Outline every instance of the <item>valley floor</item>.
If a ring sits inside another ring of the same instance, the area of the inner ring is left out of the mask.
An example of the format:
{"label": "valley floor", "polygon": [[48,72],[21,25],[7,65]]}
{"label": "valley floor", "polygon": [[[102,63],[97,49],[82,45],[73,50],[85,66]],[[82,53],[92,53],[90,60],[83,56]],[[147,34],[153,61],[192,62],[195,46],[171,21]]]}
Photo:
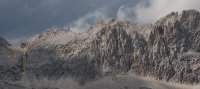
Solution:
{"label": "valley floor", "polygon": [[109,76],[88,82],[84,85],[80,85],[72,79],[64,78],[62,78],[58,80],[51,80],[45,79],[30,81],[11,82],[5,81],[0,81],[0,89],[199,89],[200,87],[200,85],[187,85],[183,84],[171,83],[163,81],[159,81],[152,78],[146,77],[141,77],[131,74],[127,75],[123,75]]}

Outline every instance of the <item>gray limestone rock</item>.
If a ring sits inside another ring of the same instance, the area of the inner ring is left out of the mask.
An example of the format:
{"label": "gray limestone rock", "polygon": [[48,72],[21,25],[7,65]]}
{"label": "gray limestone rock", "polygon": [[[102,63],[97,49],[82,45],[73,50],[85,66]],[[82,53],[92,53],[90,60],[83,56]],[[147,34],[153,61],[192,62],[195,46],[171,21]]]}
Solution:
{"label": "gray limestone rock", "polygon": [[81,33],[77,33],[73,32],[68,29],[57,29],[49,30],[39,35],[35,36],[27,42],[27,50],[25,54],[26,59],[25,66],[25,71],[29,79],[34,78],[46,77],[50,79],[54,78],[65,77],[72,77],[82,83],[102,76],[125,73],[129,72],[133,72],[140,75],[148,75],[156,77],[158,79],[164,79],[168,81],[174,81],[182,83],[199,83],[200,78],[199,73],[199,67],[200,35],[200,12],[193,10],[188,10],[178,14],[177,12],[173,12],[166,16],[160,19],[154,24],[142,24],[127,22],[120,21],[113,19],[108,19],[100,21],[95,25],[90,28],[87,32]]}

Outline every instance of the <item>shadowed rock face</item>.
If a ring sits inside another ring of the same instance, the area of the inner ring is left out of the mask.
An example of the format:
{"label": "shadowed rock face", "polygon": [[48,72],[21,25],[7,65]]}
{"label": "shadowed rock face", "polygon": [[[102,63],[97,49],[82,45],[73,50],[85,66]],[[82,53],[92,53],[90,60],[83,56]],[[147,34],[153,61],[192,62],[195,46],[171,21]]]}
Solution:
{"label": "shadowed rock face", "polygon": [[3,46],[11,46],[10,42],[9,44],[8,41],[1,37],[0,38],[0,45]]}
{"label": "shadowed rock face", "polygon": [[20,72],[17,67],[16,65],[17,63],[17,55],[15,55],[15,52],[8,46],[11,46],[6,40],[0,37],[0,80],[19,80],[21,76],[20,77]]}
{"label": "shadowed rock face", "polygon": [[43,77],[54,78],[58,78],[62,76],[68,77],[72,76],[73,77],[82,83],[95,78],[107,75],[119,74],[123,73],[132,72],[142,75],[150,75],[155,77],[158,79],[164,79],[168,81],[174,81],[184,83],[198,83],[200,78],[199,73],[200,63],[199,59],[200,57],[199,53],[200,49],[200,28],[199,23],[200,17],[200,13],[194,10],[187,10],[189,11],[184,11],[180,14],[173,12],[157,21],[154,25],[149,24],[143,25],[135,23],[126,22],[118,21],[113,19],[103,20],[99,22],[91,28],[88,32],[84,33],[76,33],[69,30],[50,30],[32,38],[31,40],[27,42],[28,46],[27,51],[25,54],[26,59],[25,70],[29,78],[38,78]]}

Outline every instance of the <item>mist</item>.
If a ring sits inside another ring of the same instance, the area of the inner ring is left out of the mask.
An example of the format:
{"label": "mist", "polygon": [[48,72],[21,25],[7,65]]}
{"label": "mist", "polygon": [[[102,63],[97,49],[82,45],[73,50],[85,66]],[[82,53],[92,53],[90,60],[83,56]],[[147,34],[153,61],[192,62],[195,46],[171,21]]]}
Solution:
{"label": "mist", "polygon": [[180,13],[181,12],[184,10],[193,9],[200,11],[200,9],[199,5],[200,1],[198,0],[146,0],[148,1],[144,1],[139,3],[134,7],[131,7],[135,9],[133,10],[136,16],[135,19],[138,22],[154,22],[160,18],[170,13],[171,12],[175,11],[176,13],[176,11]]}
{"label": "mist", "polygon": [[37,85],[41,85],[49,87],[55,87],[61,89],[143,89],[144,86],[145,88],[149,89],[198,89],[200,86],[200,85],[195,85],[197,86],[192,85],[180,84],[172,82],[168,83],[170,82],[155,80],[154,78],[148,77],[143,77],[132,74],[128,74],[126,75],[120,75],[108,76],[94,80],[89,81],[84,85],[80,85],[75,81],[71,78],[62,78],[55,80],[49,80],[45,78],[44,79],[32,81],[32,83],[36,83]]}

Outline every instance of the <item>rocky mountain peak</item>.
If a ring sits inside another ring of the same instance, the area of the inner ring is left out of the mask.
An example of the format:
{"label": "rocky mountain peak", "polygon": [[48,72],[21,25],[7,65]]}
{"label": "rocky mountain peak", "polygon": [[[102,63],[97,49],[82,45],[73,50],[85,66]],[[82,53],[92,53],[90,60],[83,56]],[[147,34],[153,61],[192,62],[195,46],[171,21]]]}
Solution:
{"label": "rocky mountain peak", "polygon": [[183,18],[191,18],[198,17],[200,13],[199,11],[192,9],[188,10],[183,10],[181,14],[180,12],[180,16]]}
{"label": "rocky mountain peak", "polygon": [[186,10],[182,12],[179,16],[179,21],[181,24],[183,26],[187,29],[192,31],[196,29],[198,26],[199,28],[200,20],[200,13],[198,11],[194,10]]}
{"label": "rocky mountain peak", "polygon": [[99,21],[93,26],[92,26],[88,32],[89,33],[95,33],[100,32],[100,31],[105,29],[108,28],[107,30],[110,30],[120,28],[126,27],[130,26],[130,23],[117,20],[118,19],[108,18],[106,19],[104,19]]}
{"label": "rocky mountain peak", "polygon": [[199,26],[200,14],[198,11],[192,9],[190,10],[186,10],[182,11],[179,15],[178,12],[173,12],[169,14],[164,17],[163,17],[156,22],[155,25],[170,25],[172,26],[177,25],[184,26],[186,28],[191,30],[197,28],[195,27]]}
{"label": "rocky mountain peak", "polygon": [[130,35],[135,32],[139,33],[145,37],[145,39],[149,39],[148,38],[150,34],[151,29],[152,30],[153,25],[151,24],[141,24],[133,22],[123,21],[117,19],[107,18],[109,19],[104,19],[98,22],[93,26],[90,29],[87,33],[91,35],[91,34],[95,34],[94,35],[104,32],[102,33],[108,33],[112,31],[113,30],[119,30],[119,32],[122,31],[128,32],[126,33]]}
{"label": "rocky mountain peak", "polygon": [[[186,80],[190,82],[192,81],[195,82],[199,82],[199,80],[194,77],[198,77],[200,76],[196,76],[194,72],[191,72],[191,75],[185,72],[184,71],[184,70],[188,70],[197,71],[196,68],[198,66],[193,67],[190,65],[195,65],[200,63],[198,62],[193,62],[199,58],[199,54],[200,46],[199,38],[200,40],[200,23],[199,25],[200,17],[199,12],[198,12],[194,10],[186,10],[179,14],[177,12],[173,12],[170,14],[160,19],[154,24],[153,29],[151,32],[148,42],[150,59],[152,59],[155,63],[155,61],[160,62],[162,62],[157,65],[162,66],[162,70],[169,71],[166,66],[170,67],[174,66],[173,67],[170,71],[171,71],[169,75],[173,75],[171,76],[164,76],[169,78],[172,77],[178,76],[182,76],[182,72],[184,77],[179,78],[179,82],[187,82],[183,80]],[[162,76],[158,74],[162,72],[157,72],[157,74],[153,74],[153,75]],[[182,60],[187,60],[187,58],[189,62],[183,61],[179,61]],[[186,66],[182,68],[179,67],[182,66]],[[196,55],[190,55],[192,54],[190,53],[194,54]],[[184,55],[186,54],[191,54],[189,55]],[[187,65],[183,64],[186,63]],[[166,68],[163,67],[165,66]]]}
{"label": "rocky mountain peak", "polygon": [[[199,25],[200,19],[200,14],[198,11],[194,10],[186,10],[179,14],[177,12],[173,12],[170,14],[164,17],[157,21],[154,25],[154,30],[152,30],[151,35],[151,40],[152,39],[156,38],[163,39],[165,42],[165,44],[171,45],[175,44],[180,46],[181,45],[180,49],[179,49],[181,52],[190,50],[194,50],[198,49],[199,44],[197,40],[199,39],[199,35],[200,29],[199,31],[200,23]],[[151,44],[153,42],[150,40],[149,40]],[[187,46],[186,48],[183,46]]]}
{"label": "rocky mountain peak", "polygon": [[53,29],[49,29],[41,34],[40,35],[36,35],[29,40],[28,42],[28,46],[34,46],[32,45],[37,46],[44,45],[42,46],[46,45],[59,44],[65,44],[76,37],[77,33],[74,32],[69,29],[61,28],[57,28]]}

